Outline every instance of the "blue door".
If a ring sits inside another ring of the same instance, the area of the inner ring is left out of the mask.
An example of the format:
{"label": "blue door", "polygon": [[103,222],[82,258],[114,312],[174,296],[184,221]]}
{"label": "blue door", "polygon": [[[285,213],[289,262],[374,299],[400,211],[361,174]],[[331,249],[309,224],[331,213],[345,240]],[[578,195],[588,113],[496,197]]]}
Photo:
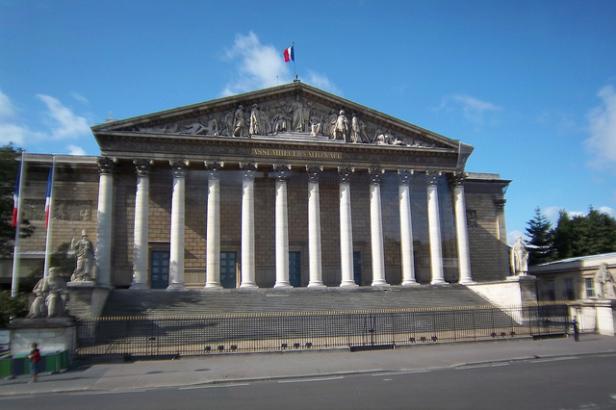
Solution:
{"label": "blue door", "polygon": [[170,251],[152,250],[151,253],[150,267],[151,273],[151,289],[163,289],[167,288],[169,280],[169,265]]}
{"label": "blue door", "polygon": [[354,277],[354,281],[357,285],[361,285],[361,279],[362,265],[361,252],[359,251],[354,251],[353,254],[353,265]]}
{"label": "blue door", "polygon": [[237,257],[236,252],[223,251],[220,255],[220,271],[221,283],[224,288],[236,288],[236,267]]}
{"label": "blue door", "polygon": [[290,251],[289,254],[289,278],[291,286],[296,287],[301,287],[301,253],[297,251]]}

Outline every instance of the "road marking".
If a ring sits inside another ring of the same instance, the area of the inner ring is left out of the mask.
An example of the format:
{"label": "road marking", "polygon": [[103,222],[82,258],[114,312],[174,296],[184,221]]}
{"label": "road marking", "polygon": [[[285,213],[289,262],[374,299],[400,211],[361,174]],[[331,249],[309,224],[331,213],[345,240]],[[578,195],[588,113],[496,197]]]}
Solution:
{"label": "road marking", "polygon": [[506,366],[510,365],[510,362],[500,362],[496,363],[489,363],[473,365],[463,366],[457,367],[454,369],[459,370],[464,370],[471,369],[484,368],[499,367]]}
{"label": "road marking", "polygon": [[344,379],[344,376],[338,376],[334,377],[311,378],[283,380],[279,380],[278,383],[288,383],[309,382],[315,382],[324,381],[335,380]]}
{"label": "road marking", "polygon": [[179,390],[192,390],[198,389],[219,388],[234,387],[247,386],[251,384],[249,383],[230,383],[228,384],[222,384],[204,385],[194,386],[180,387]]}
{"label": "road marking", "polygon": [[382,380],[384,381],[391,381],[393,380],[389,378],[385,378],[385,379]]}
{"label": "road marking", "polygon": [[566,357],[562,357],[550,358],[540,359],[530,360],[531,363],[538,363],[551,362],[568,360],[579,359],[579,357],[577,356],[570,356]]}

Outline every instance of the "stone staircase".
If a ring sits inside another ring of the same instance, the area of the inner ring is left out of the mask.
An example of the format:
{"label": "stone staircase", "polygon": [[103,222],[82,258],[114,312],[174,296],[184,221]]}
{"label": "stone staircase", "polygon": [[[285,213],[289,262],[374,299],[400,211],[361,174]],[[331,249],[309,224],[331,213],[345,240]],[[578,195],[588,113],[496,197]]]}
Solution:
{"label": "stone staircase", "polygon": [[285,289],[234,289],[208,290],[191,289],[183,291],[149,290],[112,290],[103,311],[103,316],[117,316],[140,315],[151,317],[194,316],[225,313],[276,312],[341,311],[400,308],[418,308],[480,306],[486,306],[490,303],[462,285],[435,286],[423,285],[416,287],[407,287],[393,286],[389,288],[376,288],[366,287],[351,289],[332,288],[310,289],[305,288]]}

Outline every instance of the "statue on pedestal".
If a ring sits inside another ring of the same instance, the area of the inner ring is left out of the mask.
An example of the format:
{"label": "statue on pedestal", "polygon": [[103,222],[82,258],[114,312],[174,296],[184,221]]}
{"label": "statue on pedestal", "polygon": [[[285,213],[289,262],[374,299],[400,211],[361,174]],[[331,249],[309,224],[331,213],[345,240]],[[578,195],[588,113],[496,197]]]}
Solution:
{"label": "statue on pedestal", "polygon": [[607,270],[607,264],[602,263],[594,278],[596,293],[598,298],[607,299],[616,299],[616,283],[612,274],[612,273]]}
{"label": "statue on pedestal", "polygon": [[93,279],[92,270],[94,263],[94,249],[92,244],[88,238],[85,230],[82,229],[80,241],[76,241],[74,237],[71,240],[71,249],[75,252],[76,260],[76,266],[70,280],[74,282],[81,281],[90,281]]}
{"label": "statue on pedestal", "polygon": [[63,296],[66,283],[59,274],[58,268],[53,267],[49,269],[48,276],[39,280],[33,289],[35,298],[30,308],[27,318],[33,318],[58,317],[65,316],[65,307]]}
{"label": "statue on pedestal", "polygon": [[529,254],[521,237],[518,237],[515,242],[510,252],[510,260],[511,270],[513,275],[518,275],[522,276],[527,275],[528,271],[528,262]]}

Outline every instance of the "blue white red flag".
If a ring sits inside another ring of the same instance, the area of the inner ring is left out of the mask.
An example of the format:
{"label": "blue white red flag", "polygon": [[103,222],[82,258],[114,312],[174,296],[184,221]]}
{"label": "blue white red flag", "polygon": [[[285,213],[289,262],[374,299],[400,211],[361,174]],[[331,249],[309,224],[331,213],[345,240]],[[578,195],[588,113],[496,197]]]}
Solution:
{"label": "blue white red flag", "polygon": [[283,53],[284,61],[287,62],[294,61],[294,47],[292,46],[287,48],[283,51]]}
{"label": "blue white red flag", "polygon": [[51,197],[53,178],[53,168],[49,170],[48,181],[45,202],[45,228],[48,228],[50,210],[51,202]]}
{"label": "blue white red flag", "polygon": [[19,211],[18,206],[19,208],[19,193],[20,177],[20,173],[21,167],[19,167],[17,172],[16,181],[13,196],[14,204],[12,214],[12,219],[11,224],[14,229],[17,225],[17,223]]}

